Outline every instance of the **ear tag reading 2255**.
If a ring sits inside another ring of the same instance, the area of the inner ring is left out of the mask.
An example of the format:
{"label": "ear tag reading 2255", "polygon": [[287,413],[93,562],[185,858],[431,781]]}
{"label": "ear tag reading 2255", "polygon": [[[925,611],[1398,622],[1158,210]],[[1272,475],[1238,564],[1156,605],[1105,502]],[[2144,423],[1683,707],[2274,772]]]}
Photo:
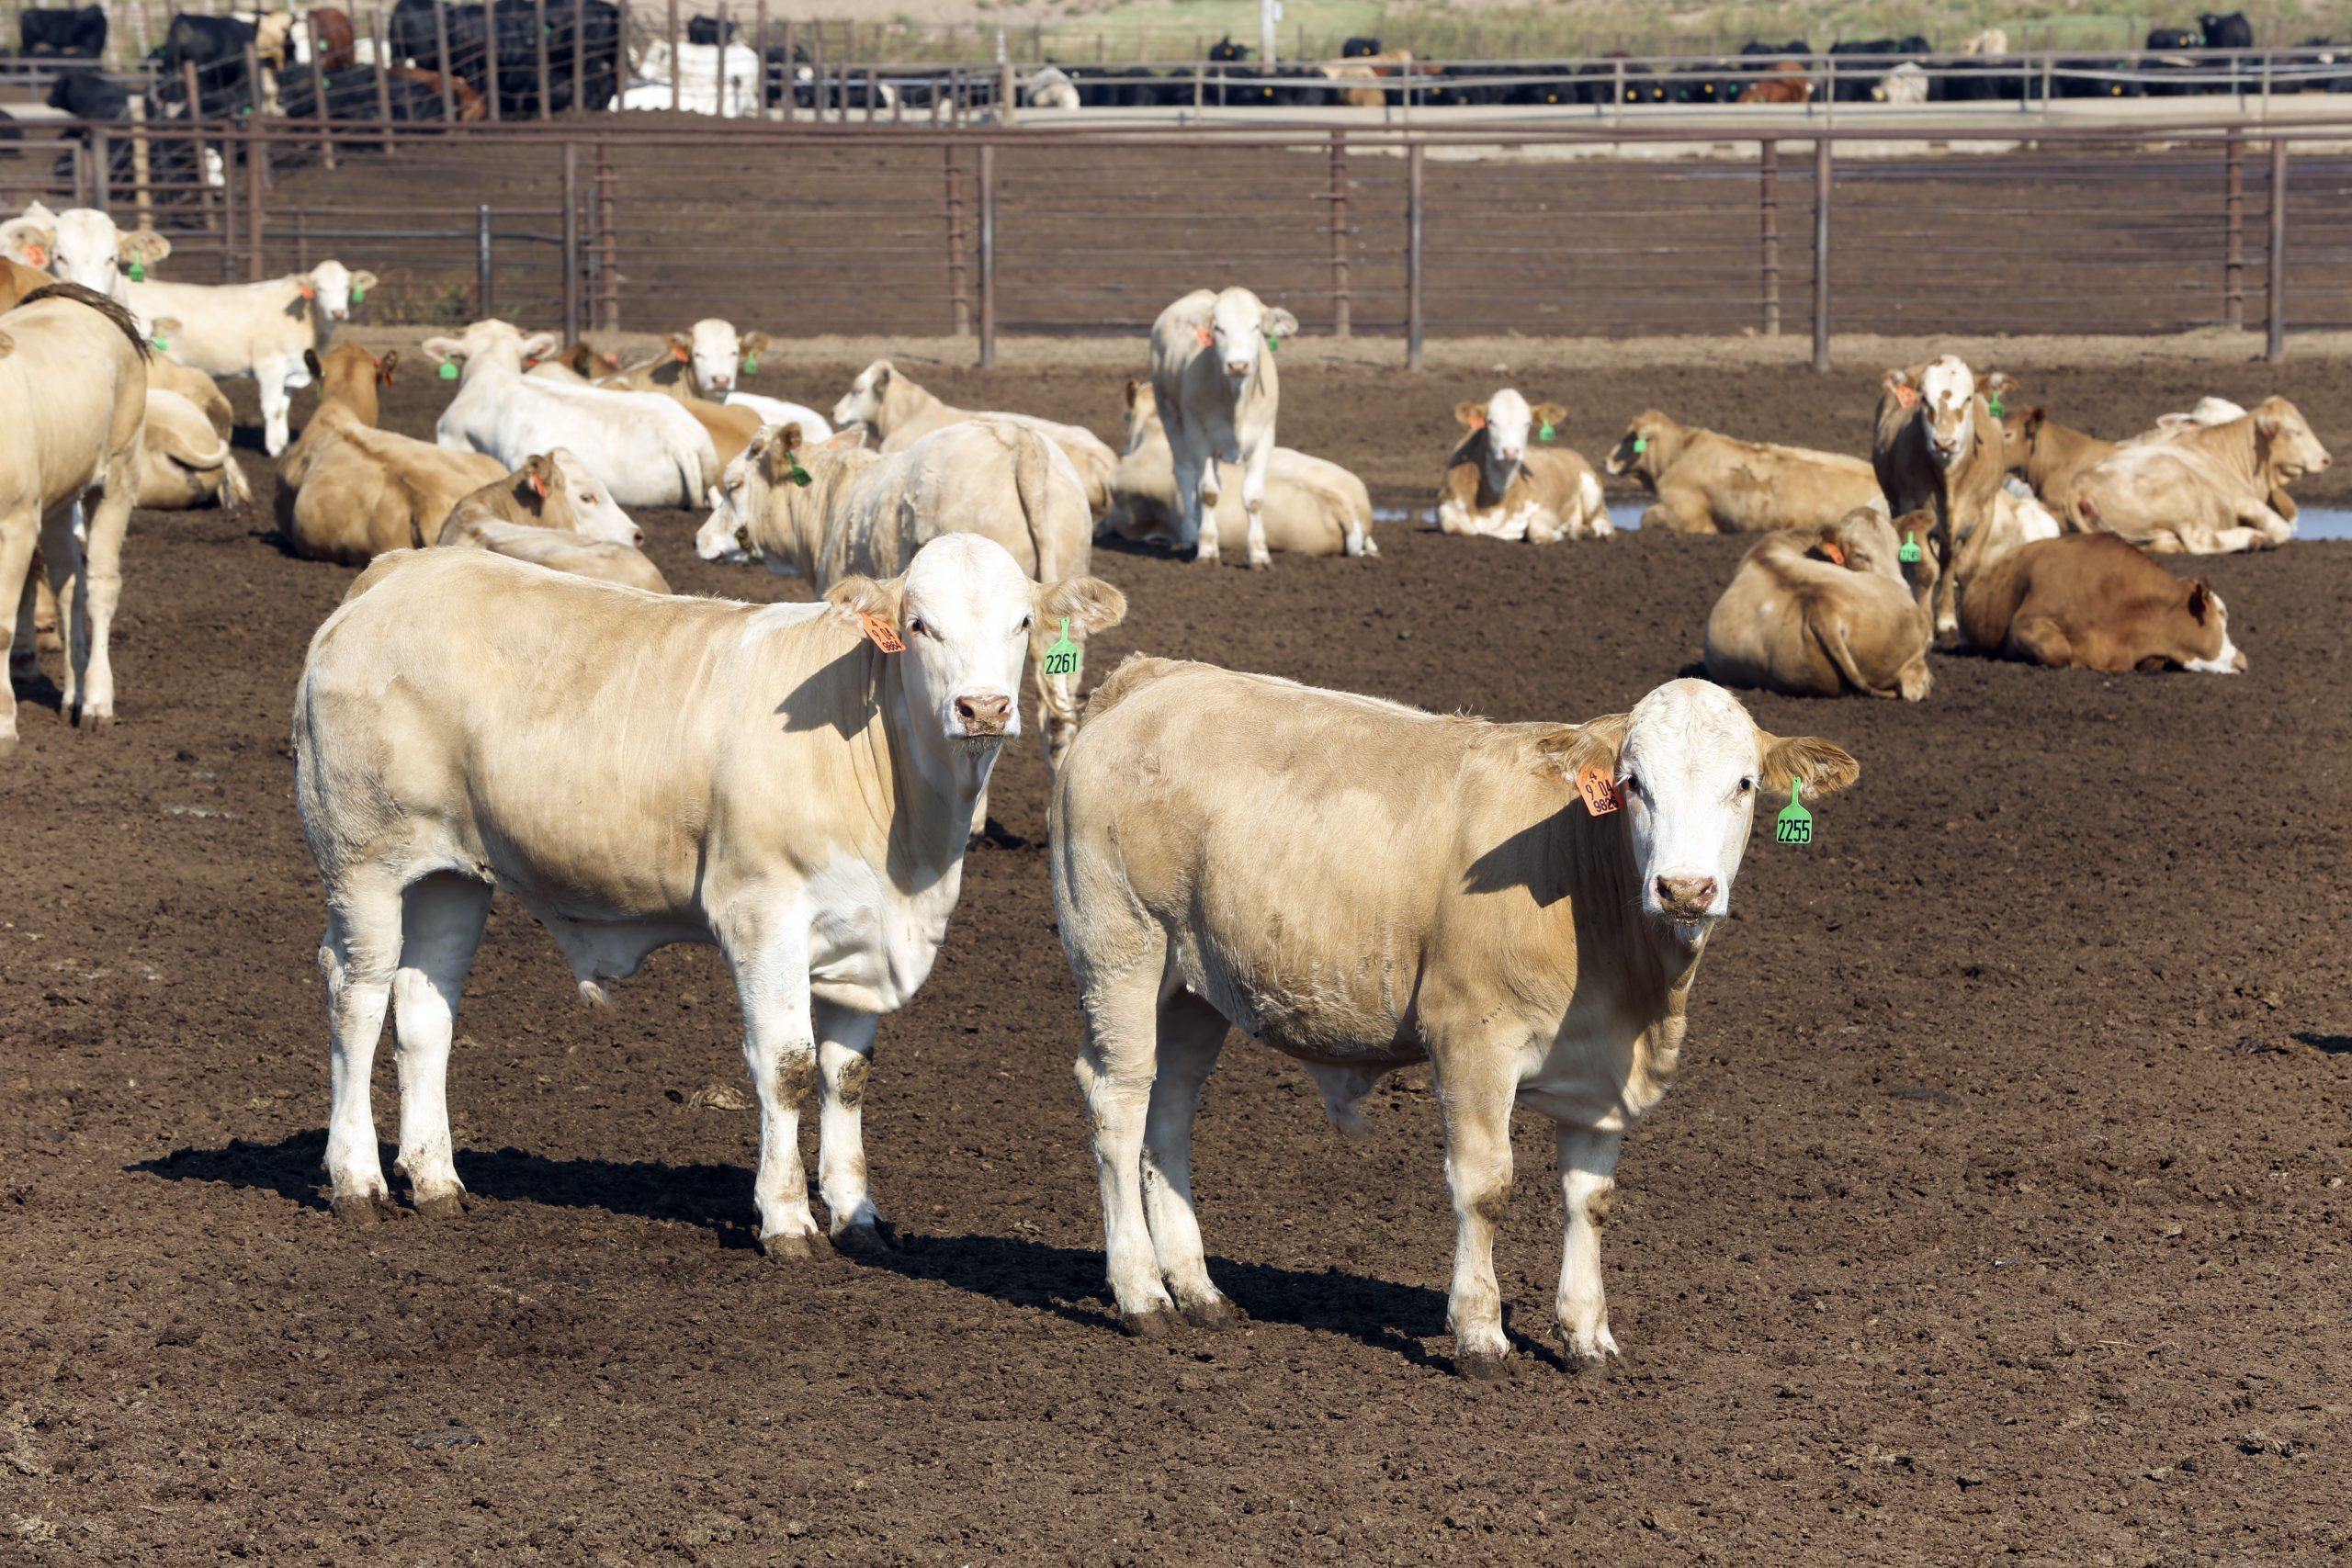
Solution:
{"label": "ear tag reading 2255", "polygon": [[1622,808],[1622,800],[1610,772],[1601,768],[1588,766],[1578,770],[1577,784],[1589,815],[1596,817],[1614,813]]}
{"label": "ear tag reading 2255", "polygon": [[1801,804],[1801,780],[1792,778],[1791,782],[1791,798],[1789,803],[1778,815],[1776,821],[1776,842],[1786,845],[1807,846],[1811,843],[1813,828],[1811,814]]}
{"label": "ear tag reading 2255", "polygon": [[1060,634],[1057,641],[1048,647],[1043,657],[1042,672],[1047,677],[1068,676],[1076,679],[1080,668],[1080,651],[1069,637],[1069,617],[1062,617],[1060,621]]}
{"label": "ear tag reading 2255", "polygon": [[1916,531],[1906,531],[1905,542],[1898,549],[1899,560],[1906,564],[1915,564],[1922,560],[1925,553],[1916,539]]}

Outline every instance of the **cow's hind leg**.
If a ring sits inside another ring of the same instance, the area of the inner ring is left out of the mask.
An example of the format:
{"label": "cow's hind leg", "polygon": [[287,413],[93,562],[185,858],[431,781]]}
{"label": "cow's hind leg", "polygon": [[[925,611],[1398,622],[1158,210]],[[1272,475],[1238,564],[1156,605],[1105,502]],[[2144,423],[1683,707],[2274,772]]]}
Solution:
{"label": "cow's hind leg", "polygon": [[1157,1066],[1161,953],[1116,972],[1083,980],[1080,998],[1086,1024],[1085,1043],[1075,1068],[1086,1105],[1102,1206],[1108,1280],[1125,1329],[1139,1337],[1163,1337],[1175,1316],[1174,1303],[1164,1287],[1145,1213],[1141,1185],[1141,1156]]}
{"label": "cow's hind leg", "polygon": [[105,489],[91,509],[84,573],[87,631],[87,664],[80,694],[78,722],[95,728],[104,728],[114,721],[114,694],[110,661],[110,628],[121,591],[121,559],[131,507],[136,498],[136,444],[116,454],[109,463]]}
{"label": "cow's hind leg", "polygon": [[1455,1340],[1455,1365],[1464,1374],[1480,1378],[1503,1375],[1510,1364],[1492,1256],[1495,1232],[1508,1207],[1513,1174],[1510,1123],[1516,1090],[1510,1052],[1473,1048],[1457,1051],[1433,1050],[1443,1122],[1446,1174],[1457,1224],[1456,1250],[1448,1302],[1447,1325]]}
{"label": "cow's hind leg", "polygon": [[372,1221],[390,1201],[378,1147],[370,1098],[373,1063],[398,963],[402,927],[402,897],[394,874],[379,867],[362,867],[330,888],[328,924],[318,954],[327,990],[331,1037],[331,1112],[325,1160],[336,1214],[349,1220]]}
{"label": "cow's hind leg", "polygon": [[872,1200],[862,1135],[862,1109],[872,1062],[877,1020],[874,1014],[853,1011],[819,999],[811,1004],[818,1044],[820,1125],[819,1188],[829,1211],[830,1234],[837,1249],[850,1255],[869,1255],[886,1250],[879,1214]]}
{"label": "cow's hind leg", "polygon": [[1223,1049],[1227,1032],[1227,1019],[1195,995],[1181,990],[1160,1010],[1158,1024],[1158,1073],[1150,1089],[1142,1160],[1142,1185],[1149,1229],[1159,1269],[1183,1317],[1197,1327],[1225,1327],[1238,1321],[1241,1314],[1210,1281],[1192,1194],[1191,1160],[1193,1125],[1202,1090]]}
{"label": "cow's hind leg", "polygon": [[28,507],[17,513],[0,520],[0,593],[11,587],[17,587],[21,600],[10,631],[0,632],[8,641],[5,678],[0,676],[0,749],[16,744],[17,738],[14,682],[39,675],[35,648],[31,566],[38,519]]}
{"label": "cow's hind leg", "polygon": [[1608,1325],[1599,1247],[1600,1230],[1614,1193],[1613,1177],[1623,1134],[1560,1124],[1556,1127],[1557,1160],[1565,1206],[1564,1254],[1555,1309],[1566,1351],[1574,1361],[1593,1362],[1620,1352]]}
{"label": "cow's hind leg", "polygon": [[1272,565],[1264,526],[1263,509],[1267,463],[1270,459],[1272,443],[1270,437],[1243,470],[1242,497],[1247,521],[1248,564],[1251,570],[1265,570]]}
{"label": "cow's hind leg", "polygon": [[397,1066],[401,1092],[399,1151],[394,1168],[407,1178],[414,1208],[428,1217],[454,1217],[462,1212],[464,1190],[455,1169],[446,1097],[447,1064],[462,986],[473,962],[492,900],[491,886],[446,872],[410,885],[403,897],[401,945],[393,986]]}

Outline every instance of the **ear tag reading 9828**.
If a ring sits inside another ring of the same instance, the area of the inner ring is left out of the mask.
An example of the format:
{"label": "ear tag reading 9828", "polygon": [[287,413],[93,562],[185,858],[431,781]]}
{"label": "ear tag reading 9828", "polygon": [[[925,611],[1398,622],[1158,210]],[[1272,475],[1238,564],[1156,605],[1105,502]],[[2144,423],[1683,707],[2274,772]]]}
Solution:
{"label": "ear tag reading 9828", "polygon": [[1916,531],[1906,531],[1905,542],[1898,549],[1898,559],[1905,564],[1915,564],[1923,559],[1924,551],[1916,539]]}
{"label": "ear tag reading 9828", "polygon": [[1596,817],[1614,813],[1622,808],[1622,800],[1610,772],[1601,768],[1588,766],[1578,770],[1577,784],[1589,815]]}
{"label": "ear tag reading 9828", "polygon": [[1057,641],[1048,647],[1043,657],[1042,672],[1046,677],[1068,676],[1075,680],[1079,673],[1081,660],[1080,651],[1069,637],[1069,617],[1060,619],[1060,634]]}
{"label": "ear tag reading 9828", "polygon": [[1807,846],[1812,840],[1813,826],[1811,813],[1801,805],[1801,780],[1792,778],[1791,782],[1791,798],[1789,803],[1778,815],[1776,821],[1776,842],[1786,845]]}

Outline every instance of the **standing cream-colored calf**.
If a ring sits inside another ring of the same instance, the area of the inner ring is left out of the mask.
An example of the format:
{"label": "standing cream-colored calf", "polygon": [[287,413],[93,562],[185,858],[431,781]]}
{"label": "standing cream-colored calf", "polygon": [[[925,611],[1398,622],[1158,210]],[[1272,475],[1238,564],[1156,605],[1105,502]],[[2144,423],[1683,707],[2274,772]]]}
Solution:
{"label": "standing cream-colored calf", "polygon": [[1108,507],[1107,479],[1116,459],[1107,446],[1088,430],[1035,416],[995,411],[969,411],[950,406],[913,381],[888,359],[875,361],[860,373],[831,412],[832,425],[843,429],[863,425],[871,429],[883,453],[895,453],[952,423],[980,417],[1008,418],[1034,428],[1061,447],[1084,482],[1091,512],[1099,517]]}
{"label": "standing cream-colored calf", "polygon": [[0,407],[8,412],[0,434],[0,605],[14,601],[19,607],[0,697],[0,748],[17,741],[14,682],[38,672],[33,624],[36,596],[28,574],[36,544],[40,549],[64,636],[63,710],[92,728],[105,728],[115,716],[109,650],[111,621],[120,594],[120,553],[137,493],[140,446],[146,415],[147,343],[131,314],[105,297],[77,285],[61,284],[35,290],[0,321]]}
{"label": "standing cream-colored calf", "polygon": [[[1363,479],[1336,463],[1278,446],[1270,456],[1263,513],[1268,547],[1271,552],[1317,556],[1376,556],[1372,503]],[[1111,479],[1111,505],[1097,532],[1133,540],[1179,541],[1182,524],[1171,454],[1150,385],[1130,379],[1126,388],[1126,443]],[[1221,529],[1246,530],[1247,516],[1241,506],[1241,472],[1228,465],[1220,472],[1221,494],[1216,510]]]}
{"label": "standing cream-colored calf", "polygon": [[1268,469],[1275,443],[1280,386],[1274,355],[1281,337],[1296,333],[1297,321],[1287,310],[1268,307],[1247,288],[1230,288],[1219,292],[1195,290],[1168,307],[1157,320],[1151,339],[1150,378],[1173,462],[1182,531],[1180,546],[1194,546],[1198,562],[1214,562],[1219,555],[1219,532],[1214,513],[1222,492],[1218,464],[1234,463],[1241,468],[1249,565],[1255,570],[1272,564],[1262,519]]}
{"label": "standing cream-colored calf", "polygon": [[[1758,795],[1802,780],[1809,798],[1851,783],[1857,764],[1826,741],[1766,735],[1726,692],[1700,681],[1672,682],[1624,714],[1577,725],[1491,723],[1200,665],[1134,657],[1102,684],[1055,787],[1050,817],[1055,906],[1086,1016],[1079,1066],[1101,1187],[1110,1283],[1131,1332],[1163,1334],[1173,1313],[1211,1326],[1234,1315],[1208,1276],[1190,1186],[1194,1108],[1230,1025],[1304,1062],[1342,1128],[1362,1128],[1353,1104],[1389,1069],[1427,1056],[1436,1077],[1458,1238],[1448,1316],[1464,1371],[1491,1373],[1508,1361],[1491,1245],[1511,1190],[1510,1111],[1521,1101],[1555,1121],[1566,1217],[1558,1318],[1572,1357],[1611,1354],[1597,1238],[1622,1138],[1659,1101],[1677,1071],[1690,986],[1712,929],[1724,916]],[[1623,799],[1612,814],[1589,816],[1575,781],[1590,769]]]}

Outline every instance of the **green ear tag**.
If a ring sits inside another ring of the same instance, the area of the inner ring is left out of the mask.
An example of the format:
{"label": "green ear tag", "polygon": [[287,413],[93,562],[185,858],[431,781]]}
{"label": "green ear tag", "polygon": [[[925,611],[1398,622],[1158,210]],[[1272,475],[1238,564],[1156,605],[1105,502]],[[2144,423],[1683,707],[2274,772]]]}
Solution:
{"label": "green ear tag", "polygon": [[1645,437],[1635,436],[1632,449],[1634,455],[1638,456],[1644,454],[1646,450],[1648,444]]}
{"label": "green ear tag", "polygon": [[356,288],[352,290],[351,297],[353,303],[364,303],[368,291],[363,288]]}
{"label": "green ear tag", "polygon": [[145,280],[146,273],[142,263],[134,259],[128,268],[127,276],[130,281],[141,282]]}
{"label": "green ear tag", "polygon": [[445,380],[454,380],[459,378],[458,368],[454,361],[443,361],[439,367],[437,374],[439,378]]}
{"label": "green ear tag", "polygon": [[755,354],[744,356],[741,367],[742,373],[747,376],[756,374],[758,369],[758,357]]}
{"label": "green ear tag", "polygon": [[812,484],[812,477],[799,463],[796,455],[787,452],[786,458],[790,466],[785,477],[787,482],[804,488]]}
{"label": "green ear tag", "polygon": [[1278,354],[1280,345],[1280,339],[1278,335],[1270,334],[1268,338],[1269,348]]}
{"label": "green ear tag", "polygon": [[1548,443],[1555,438],[1555,426],[1549,423],[1544,423],[1538,431],[1539,440]]}
{"label": "green ear tag", "polygon": [[1046,650],[1041,671],[1047,677],[1069,676],[1074,679],[1078,676],[1080,666],[1080,651],[1069,637],[1069,617],[1061,617],[1059,638]]}
{"label": "green ear tag", "polygon": [[1916,531],[1906,531],[1905,542],[1898,550],[1898,558],[1904,564],[1917,563],[1923,559],[1924,551],[1916,540]]}
{"label": "green ear tag", "polygon": [[2003,401],[1999,394],[1996,391],[1988,400],[1988,411],[1992,417],[1998,419],[2004,417],[2005,410]]}
{"label": "green ear tag", "polygon": [[1801,780],[1792,778],[1790,803],[1778,815],[1776,821],[1776,842],[1786,845],[1807,846],[1812,842],[1812,816],[1801,804]]}
{"label": "green ear tag", "polygon": [[166,340],[159,336],[153,340],[153,347],[159,352],[168,352],[169,345]]}

